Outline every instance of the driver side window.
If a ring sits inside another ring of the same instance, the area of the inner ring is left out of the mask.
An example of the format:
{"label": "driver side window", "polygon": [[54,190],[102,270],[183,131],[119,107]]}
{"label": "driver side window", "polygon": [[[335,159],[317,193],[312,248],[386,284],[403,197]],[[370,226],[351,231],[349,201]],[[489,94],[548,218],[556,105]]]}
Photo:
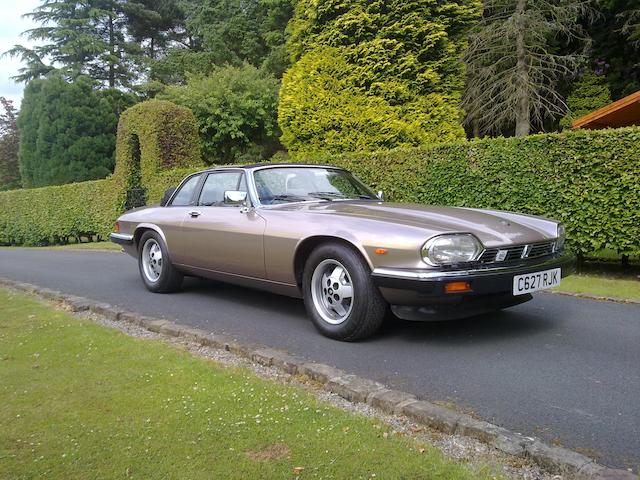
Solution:
{"label": "driver side window", "polygon": [[243,172],[234,171],[229,172],[220,172],[210,173],[207,177],[203,185],[198,204],[202,206],[225,206],[224,199],[224,195],[225,191],[247,191],[246,183]]}

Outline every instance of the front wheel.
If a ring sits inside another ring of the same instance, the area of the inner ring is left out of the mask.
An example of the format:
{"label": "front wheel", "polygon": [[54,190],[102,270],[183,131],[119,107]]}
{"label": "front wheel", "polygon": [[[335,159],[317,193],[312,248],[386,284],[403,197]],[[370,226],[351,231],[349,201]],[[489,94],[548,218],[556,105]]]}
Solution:
{"label": "front wheel", "polygon": [[303,290],[305,306],[316,328],[325,336],[344,341],[353,341],[365,338],[373,334],[380,326],[389,307],[372,281],[369,267],[358,253],[349,247],[339,244],[325,244],[315,249],[307,260],[303,276]]}
{"label": "front wheel", "polygon": [[168,293],[179,289],[183,280],[183,275],[173,266],[169,260],[167,248],[159,234],[153,231],[147,231],[142,236],[139,243],[138,253],[139,267],[141,277],[147,289],[156,293]]}

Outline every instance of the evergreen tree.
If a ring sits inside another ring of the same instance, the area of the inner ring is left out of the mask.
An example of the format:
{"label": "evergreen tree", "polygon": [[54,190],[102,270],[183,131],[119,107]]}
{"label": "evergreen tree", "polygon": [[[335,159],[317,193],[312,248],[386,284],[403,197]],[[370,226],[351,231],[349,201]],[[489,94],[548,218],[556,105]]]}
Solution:
{"label": "evergreen tree", "polygon": [[34,187],[104,178],[112,172],[114,165],[114,153],[118,113],[128,104],[132,103],[130,97],[115,91],[95,91],[95,81],[81,75],[72,82],[68,82],[58,75],[53,75],[45,79],[32,80],[26,87],[17,123],[21,133],[19,155],[20,168],[23,187]]}
{"label": "evergreen tree", "polygon": [[[288,47],[292,60],[296,63],[283,79],[279,117],[284,143],[297,155],[319,151],[342,151],[355,148],[362,149],[390,148],[403,145],[416,145],[435,140],[453,140],[464,136],[458,104],[463,82],[463,66],[459,59],[465,44],[464,35],[479,13],[479,2],[472,0],[437,2],[426,0],[330,0],[319,2],[312,0],[300,0],[296,4],[293,18],[289,26],[290,36]],[[356,114],[356,118],[345,118],[345,111]],[[354,143],[346,139],[353,135],[359,139]],[[380,112],[379,118],[371,117],[377,108]],[[333,102],[337,98],[342,98],[343,102]],[[326,127],[317,128],[320,122]]]}
{"label": "evergreen tree", "polygon": [[289,65],[285,45],[287,24],[292,14],[291,0],[206,0],[202,1],[188,0],[182,4],[185,12],[185,26],[184,39],[174,43],[174,47],[167,52],[167,56],[152,65],[152,78],[166,84],[184,82],[188,73],[205,75],[210,73],[218,66],[226,65],[241,66],[244,62],[263,69],[268,73],[280,78]]}
{"label": "evergreen tree", "polygon": [[559,48],[559,39],[578,46],[587,44],[580,23],[582,16],[589,13],[588,0],[485,0],[483,18],[470,37],[469,46],[465,53],[465,61],[467,65],[467,82],[463,99],[463,106],[467,113],[467,123],[472,125],[476,133],[502,132],[514,128],[517,136],[528,135],[536,125],[539,129],[546,119],[556,117],[564,112],[566,107],[559,90],[559,81],[568,77],[585,61],[585,55],[574,48],[566,52]]}
{"label": "evergreen tree", "polygon": [[16,120],[17,112],[11,101],[3,97],[0,97],[0,104],[3,111],[0,115],[0,190],[19,188],[20,184],[20,176],[18,163],[19,133]]}
{"label": "evergreen tree", "polygon": [[563,128],[570,128],[573,121],[611,103],[611,94],[605,77],[597,75],[592,72],[586,72],[579,80],[574,83],[572,91],[567,100],[568,113],[561,119],[560,126]]}
{"label": "evergreen tree", "polygon": [[42,4],[26,15],[41,25],[24,33],[29,39],[39,43],[32,49],[17,44],[7,53],[22,60],[24,66],[15,78],[19,81],[27,81],[45,76],[56,69],[69,80],[81,75],[87,75],[110,88],[130,88],[147,69],[148,58],[154,58],[158,51],[162,51],[173,37],[168,33],[176,29],[181,19],[181,12],[177,5],[178,0],[42,0]]}

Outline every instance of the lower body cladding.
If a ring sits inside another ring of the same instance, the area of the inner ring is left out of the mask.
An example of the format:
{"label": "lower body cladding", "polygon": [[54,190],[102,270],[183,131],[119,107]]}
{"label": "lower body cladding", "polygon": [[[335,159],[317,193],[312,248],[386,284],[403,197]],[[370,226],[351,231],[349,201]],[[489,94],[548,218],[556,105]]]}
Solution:
{"label": "lower body cladding", "polygon": [[495,264],[462,270],[404,270],[389,268],[376,268],[372,273],[373,280],[395,315],[404,320],[435,321],[458,319],[498,310],[521,304],[532,299],[532,292],[558,286],[560,279],[575,272],[575,256],[568,254],[557,254],[552,257],[534,260],[524,260],[520,262],[497,266]]}

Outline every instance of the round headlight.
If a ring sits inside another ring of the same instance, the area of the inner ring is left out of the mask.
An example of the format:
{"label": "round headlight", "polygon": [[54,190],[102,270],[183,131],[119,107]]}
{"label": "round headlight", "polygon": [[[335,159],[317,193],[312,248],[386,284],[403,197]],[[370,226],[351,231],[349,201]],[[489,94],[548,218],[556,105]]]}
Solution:
{"label": "round headlight", "polygon": [[477,256],[482,250],[482,246],[475,236],[468,234],[448,234],[434,237],[427,241],[422,250],[422,256],[424,261],[429,265],[436,266],[469,262],[475,260]]}
{"label": "round headlight", "polygon": [[564,225],[558,223],[557,230],[556,251],[559,251],[563,249],[565,244],[566,234]]}

